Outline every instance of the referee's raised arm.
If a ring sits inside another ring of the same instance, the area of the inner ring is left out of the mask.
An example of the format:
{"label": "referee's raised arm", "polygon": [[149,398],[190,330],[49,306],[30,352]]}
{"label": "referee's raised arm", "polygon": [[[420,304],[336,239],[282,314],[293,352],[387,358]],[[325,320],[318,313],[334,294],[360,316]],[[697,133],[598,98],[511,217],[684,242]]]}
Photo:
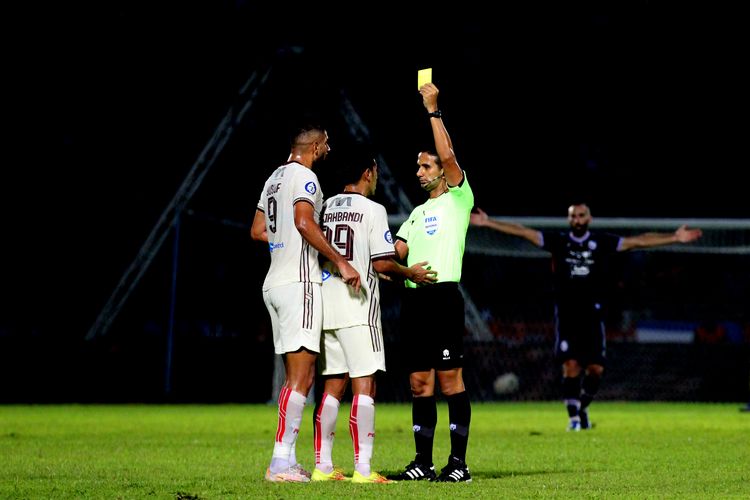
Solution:
{"label": "referee's raised arm", "polygon": [[420,88],[419,91],[423,98],[423,103],[428,113],[433,133],[436,151],[443,167],[446,180],[449,186],[453,187],[459,185],[463,179],[463,172],[458,164],[450,137],[442,119],[442,113],[439,109],[437,99],[439,92],[438,88],[432,83],[427,83]]}

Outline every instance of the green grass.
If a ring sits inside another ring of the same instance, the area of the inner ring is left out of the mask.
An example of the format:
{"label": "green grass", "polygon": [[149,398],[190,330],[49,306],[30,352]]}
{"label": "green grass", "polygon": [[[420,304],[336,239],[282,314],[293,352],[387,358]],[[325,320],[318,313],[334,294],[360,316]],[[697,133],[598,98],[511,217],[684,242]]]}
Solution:
{"label": "green grass", "polygon": [[[276,421],[276,407],[261,405],[164,406],[122,405],[0,406],[0,498],[386,498],[541,498],[750,498],[750,414],[738,412],[739,404],[593,403],[591,413],[596,429],[577,433],[565,433],[567,420],[562,403],[519,403],[475,404],[467,459],[475,482],[468,484],[401,483],[392,485],[312,484],[271,484],[261,479],[270,460]],[[372,467],[383,473],[397,472],[413,458],[410,406],[381,404],[377,406],[377,433]],[[333,460],[351,474],[353,469],[351,440],[348,435],[348,405],[341,405]],[[436,468],[444,466],[449,450],[447,407],[441,403],[435,446]],[[311,408],[307,408],[297,447],[298,458],[307,468],[312,466]]]}

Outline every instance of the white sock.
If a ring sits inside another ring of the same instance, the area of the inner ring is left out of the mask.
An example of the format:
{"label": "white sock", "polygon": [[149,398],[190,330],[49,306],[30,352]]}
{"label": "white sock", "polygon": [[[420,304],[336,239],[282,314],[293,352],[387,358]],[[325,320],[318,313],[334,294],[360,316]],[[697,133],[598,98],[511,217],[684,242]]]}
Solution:
{"label": "white sock", "polygon": [[298,434],[306,399],[307,398],[303,395],[285,387],[281,389],[279,397],[279,416],[271,466],[271,471],[275,473],[283,470],[294,464],[290,460],[290,456],[294,447]]}
{"label": "white sock", "polygon": [[333,444],[340,401],[328,393],[324,393],[317,413],[315,417],[315,430],[314,443],[316,462],[316,468],[327,474],[333,471],[332,454]]}
{"label": "white sock", "polygon": [[374,426],[375,420],[375,406],[373,398],[366,395],[359,394],[354,395],[351,410],[349,425],[354,448],[354,452],[355,470],[367,478],[371,473],[371,469],[370,464],[373,451],[375,432]]}

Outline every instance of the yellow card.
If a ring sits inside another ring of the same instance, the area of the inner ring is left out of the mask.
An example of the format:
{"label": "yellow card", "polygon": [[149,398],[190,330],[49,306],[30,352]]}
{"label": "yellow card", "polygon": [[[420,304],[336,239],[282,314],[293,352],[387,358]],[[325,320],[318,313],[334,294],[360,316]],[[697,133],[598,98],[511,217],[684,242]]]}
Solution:
{"label": "yellow card", "polygon": [[424,69],[418,70],[418,90],[422,86],[427,83],[432,83],[432,68],[426,68]]}

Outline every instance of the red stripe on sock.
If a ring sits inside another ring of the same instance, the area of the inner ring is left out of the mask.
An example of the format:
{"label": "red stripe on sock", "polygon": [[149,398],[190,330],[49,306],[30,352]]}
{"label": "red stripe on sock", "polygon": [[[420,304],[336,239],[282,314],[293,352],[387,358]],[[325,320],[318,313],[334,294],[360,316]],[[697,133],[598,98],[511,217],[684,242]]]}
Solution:
{"label": "red stripe on sock", "polygon": [[357,420],[358,402],[358,394],[353,396],[353,399],[351,408],[349,424],[350,434],[352,439],[354,450],[354,457],[355,465],[359,460],[359,455],[358,424]]}
{"label": "red stripe on sock", "polygon": [[317,414],[315,415],[314,430],[315,463],[320,465],[320,457],[322,442],[322,434],[321,415],[323,411],[326,399],[328,395],[327,393],[324,393],[321,400],[318,410]]}
{"label": "red stripe on sock", "polygon": [[291,394],[291,389],[284,387],[280,390],[279,399],[279,415],[277,431],[275,439],[276,442],[281,442],[285,431],[286,420],[286,416],[288,401]]}

